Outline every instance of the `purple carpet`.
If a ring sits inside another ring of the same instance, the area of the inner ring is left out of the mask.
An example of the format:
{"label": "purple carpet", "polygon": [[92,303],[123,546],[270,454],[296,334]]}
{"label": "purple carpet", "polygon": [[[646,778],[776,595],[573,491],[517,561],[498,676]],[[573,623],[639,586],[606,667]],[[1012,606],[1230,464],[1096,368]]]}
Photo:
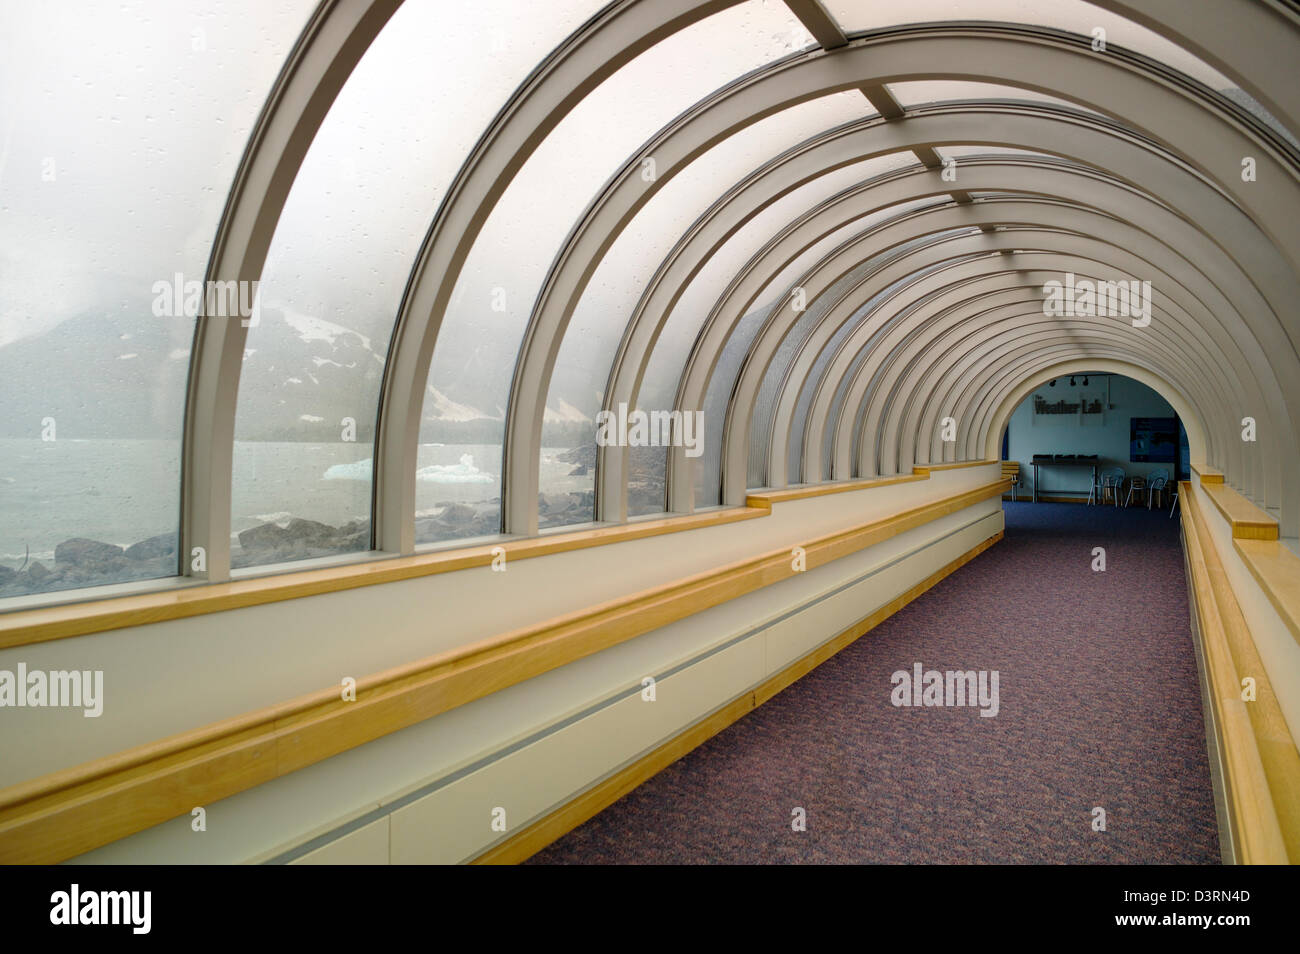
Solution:
{"label": "purple carpet", "polygon": [[[1163,512],[1061,504],[1006,503],[1007,537],[832,659],[531,859],[531,863],[1218,863],[1219,849],[1177,521]],[[982,718],[978,707],[894,706],[891,674],[920,662],[926,670],[998,670],[999,712]],[[1094,573],[1092,549],[1105,547],[1106,571]],[[796,807],[806,813],[806,831],[791,830]],[[1094,831],[1095,807],[1105,809],[1105,831]]]}

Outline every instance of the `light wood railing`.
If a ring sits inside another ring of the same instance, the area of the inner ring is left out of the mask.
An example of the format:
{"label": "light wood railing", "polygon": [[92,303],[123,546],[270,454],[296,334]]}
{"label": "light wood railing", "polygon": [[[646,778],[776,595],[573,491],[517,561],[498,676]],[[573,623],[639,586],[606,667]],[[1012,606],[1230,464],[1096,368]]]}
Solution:
{"label": "light wood railing", "polygon": [[[1300,756],[1205,521],[1219,518],[1219,514],[1206,514],[1187,481],[1180,485],[1183,539],[1190,580],[1192,602],[1201,641],[1222,769],[1233,859],[1241,864],[1286,864],[1300,861]],[[1253,699],[1244,684],[1245,679],[1253,680]]]}
{"label": "light wood railing", "polygon": [[[67,859],[186,813],[195,805],[208,804],[300,769],[724,602],[794,576],[790,548],[783,548],[359,679],[355,701],[344,701],[337,686],[0,790],[0,863],[49,863]],[[810,570],[1006,492],[1007,482],[999,480],[802,543],[805,568]],[[768,512],[761,503],[753,509],[758,516]]]}

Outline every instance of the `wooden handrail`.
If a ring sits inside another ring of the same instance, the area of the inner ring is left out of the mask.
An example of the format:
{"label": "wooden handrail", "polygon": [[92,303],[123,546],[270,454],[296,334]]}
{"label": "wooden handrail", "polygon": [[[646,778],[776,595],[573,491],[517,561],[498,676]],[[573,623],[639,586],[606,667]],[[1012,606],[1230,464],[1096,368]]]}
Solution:
{"label": "wooden handrail", "polygon": [[770,510],[773,503],[865,490],[904,483],[927,480],[929,474],[914,474],[853,480],[829,482],[792,487],[779,490],[754,492],[746,496],[746,506]]}
{"label": "wooden handrail", "polygon": [[[765,586],[791,578],[796,572],[790,548],[783,548],[359,679],[355,701],[345,701],[334,687],[0,790],[0,863],[50,863],[64,860],[189,812],[194,805],[211,803],[320,761]],[[1005,492],[1009,482],[1000,480],[802,543],[805,569],[814,568]]]}
{"label": "wooden handrail", "polygon": [[1204,464],[1192,463],[1191,468],[1198,476],[1202,485],[1210,483],[1223,483],[1224,479],[1223,472]]}
{"label": "wooden handrail", "polygon": [[1300,644],[1300,558],[1279,541],[1233,539],[1234,548],[1261,587],[1295,640]]}
{"label": "wooden handrail", "polygon": [[168,590],[0,613],[0,649],[194,616],[490,565],[499,546],[511,561],[763,517],[766,511],[747,508],[734,508],[516,540],[501,540],[477,545],[330,567],[321,567],[217,584],[201,584]]}
{"label": "wooden handrail", "polygon": [[[1223,760],[1229,820],[1238,862],[1247,863],[1300,863],[1300,804],[1294,794],[1300,790],[1300,757],[1277,700],[1189,482],[1182,482],[1179,495],[1184,507],[1183,530],[1185,552],[1191,578],[1191,595],[1201,637],[1219,747]],[[1255,700],[1243,700],[1242,677],[1255,680]]]}
{"label": "wooden handrail", "polygon": [[947,462],[919,465],[914,466],[913,473],[927,476],[933,472],[996,464],[999,461],[992,459],[980,459],[982,460]]}
{"label": "wooden handrail", "polygon": [[1300,556],[1279,541],[1279,522],[1223,483],[1221,474],[1217,480],[1201,473],[1201,487],[1231,529],[1233,549],[1254,577],[1296,641],[1300,644]]}
{"label": "wooden handrail", "polygon": [[[763,517],[769,513],[773,502],[846,492],[927,479],[933,467],[917,469],[910,475],[820,484],[750,495],[745,507],[674,516],[524,539],[496,540],[471,547],[458,547],[406,556],[376,559],[332,567],[319,567],[224,583],[191,585],[127,596],[110,597],[0,613],[0,649],[195,616],[490,565],[499,550],[513,561]],[[975,466],[988,460],[946,465],[942,467]]]}
{"label": "wooden handrail", "polygon": [[1264,540],[1277,540],[1279,536],[1279,523],[1276,519],[1227,484],[1216,482],[1207,483],[1202,479],[1201,489],[1229,524],[1234,538]]}

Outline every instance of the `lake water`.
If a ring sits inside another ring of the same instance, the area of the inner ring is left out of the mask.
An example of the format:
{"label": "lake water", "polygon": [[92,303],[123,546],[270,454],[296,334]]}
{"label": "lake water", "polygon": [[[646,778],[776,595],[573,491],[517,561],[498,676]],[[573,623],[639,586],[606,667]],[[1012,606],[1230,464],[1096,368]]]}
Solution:
{"label": "lake water", "polygon": [[[180,441],[144,440],[60,440],[0,439],[0,561],[12,566],[20,565],[29,547],[31,559],[50,560],[57,544],[72,537],[84,537],[125,546],[178,528]],[[232,534],[262,523],[300,517],[336,526],[370,517],[370,445],[355,443],[236,442],[232,510]],[[429,511],[448,501],[474,503],[500,496],[500,446],[421,444],[418,458],[417,511]],[[568,477],[574,465],[556,459],[564,448],[543,448],[540,483],[547,494],[592,489],[592,476]]]}

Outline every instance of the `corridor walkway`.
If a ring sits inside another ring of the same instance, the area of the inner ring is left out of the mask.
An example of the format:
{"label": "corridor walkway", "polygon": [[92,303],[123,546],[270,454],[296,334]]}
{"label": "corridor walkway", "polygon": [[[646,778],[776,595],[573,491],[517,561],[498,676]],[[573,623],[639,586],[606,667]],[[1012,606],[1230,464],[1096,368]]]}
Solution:
{"label": "corridor walkway", "polygon": [[[1218,863],[1219,849],[1177,522],[1165,513],[1062,504],[1006,504],[1006,538],[813,672],[533,858],[532,863],[1020,863]],[[891,702],[891,674],[917,664],[928,670],[998,670],[999,712],[982,718],[978,708],[896,707]],[[792,810],[806,811],[807,831],[792,831]],[[1105,548],[1106,571],[1093,571],[1093,547]],[[1105,831],[1093,830],[1094,808],[1105,809]]]}

